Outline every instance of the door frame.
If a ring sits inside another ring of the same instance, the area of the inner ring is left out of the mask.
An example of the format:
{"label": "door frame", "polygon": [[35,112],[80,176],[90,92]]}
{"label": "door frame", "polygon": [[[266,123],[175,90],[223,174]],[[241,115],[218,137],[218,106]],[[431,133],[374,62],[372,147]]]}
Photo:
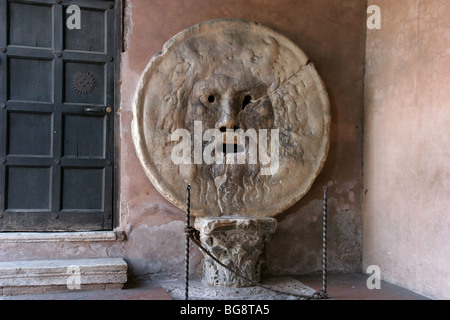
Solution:
{"label": "door frame", "polygon": [[120,134],[120,120],[121,92],[121,58],[124,51],[124,20],[125,0],[114,0],[114,21],[114,53],[115,57],[114,64],[114,102],[113,111],[114,115],[113,132],[113,179],[112,212],[113,216],[112,227],[114,229],[120,226],[121,199],[120,188],[120,168],[121,164],[119,160],[121,159],[120,154],[121,147]]}

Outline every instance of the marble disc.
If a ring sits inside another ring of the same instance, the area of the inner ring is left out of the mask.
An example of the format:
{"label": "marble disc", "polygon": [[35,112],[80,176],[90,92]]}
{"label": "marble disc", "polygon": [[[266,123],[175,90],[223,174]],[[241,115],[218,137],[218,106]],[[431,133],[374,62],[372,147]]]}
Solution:
{"label": "marble disc", "polygon": [[151,60],[143,72],[135,96],[132,127],[136,152],[147,176],[159,192],[173,204],[185,211],[186,205],[186,185],[191,185],[191,211],[193,215],[204,217],[230,216],[251,217],[272,217],[286,210],[306,194],[325,163],[329,148],[331,119],[329,99],[324,85],[314,66],[302,50],[286,37],[259,23],[235,19],[221,19],[204,22],[182,31],[171,38]]}

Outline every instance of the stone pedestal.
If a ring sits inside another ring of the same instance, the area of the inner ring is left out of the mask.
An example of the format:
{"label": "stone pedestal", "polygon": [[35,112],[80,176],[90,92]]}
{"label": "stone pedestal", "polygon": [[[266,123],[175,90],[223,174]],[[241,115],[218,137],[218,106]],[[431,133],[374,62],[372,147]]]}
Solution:
{"label": "stone pedestal", "polygon": [[[238,271],[243,275],[252,280],[259,282],[260,278],[260,268],[262,261],[260,256],[264,246],[270,235],[276,231],[277,221],[273,218],[256,218],[234,217],[216,217],[214,218],[197,218],[195,222],[195,228],[200,231],[200,238],[203,246],[207,249],[220,261],[224,264]],[[232,287],[244,287],[253,285],[252,283],[238,276],[220,265],[204,253],[205,257],[203,267],[203,281],[211,286]]]}

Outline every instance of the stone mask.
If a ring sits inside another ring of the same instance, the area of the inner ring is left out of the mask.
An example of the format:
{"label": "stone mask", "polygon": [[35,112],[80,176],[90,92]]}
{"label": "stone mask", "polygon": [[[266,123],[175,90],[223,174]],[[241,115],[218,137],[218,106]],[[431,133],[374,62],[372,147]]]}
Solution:
{"label": "stone mask", "polygon": [[[186,185],[191,184],[191,212],[200,217],[223,216],[272,217],[281,212],[300,199],[309,189],[325,162],[329,146],[330,109],[326,90],[316,71],[303,52],[287,38],[257,23],[233,19],[224,19],[204,22],[181,32],[167,42],[160,53],[153,57],[141,77],[133,109],[133,137],[138,157],[148,177],[160,193],[181,209],[185,209]],[[259,146],[261,141],[261,130],[267,132],[267,150],[273,151],[269,142],[278,141],[277,170],[268,175],[261,172],[274,163],[262,164],[260,151],[256,163],[249,160],[251,152],[250,140],[245,140],[241,146],[230,140],[226,132],[247,132],[251,129],[256,133]],[[178,142],[171,139],[171,135],[180,129],[191,137],[189,162],[176,164],[171,157]],[[223,163],[210,163],[195,161],[195,145],[204,150],[211,144],[213,157],[217,152],[225,154]],[[215,139],[204,139],[205,131],[213,129],[220,133],[222,141]],[[246,160],[243,164],[237,161],[239,154]],[[230,144],[235,145],[230,150],[225,147]],[[196,134],[200,136],[200,140],[194,141]],[[196,130],[196,124],[201,123],[201,128]]]}

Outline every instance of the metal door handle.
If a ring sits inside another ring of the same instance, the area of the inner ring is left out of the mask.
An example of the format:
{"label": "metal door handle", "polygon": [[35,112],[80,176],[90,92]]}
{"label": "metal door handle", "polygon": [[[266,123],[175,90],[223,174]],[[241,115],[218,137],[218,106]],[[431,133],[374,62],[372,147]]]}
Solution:
{"label": "metal door handle", "polygon": [[84,110],[85,112],[94,113],[111,113],[112,110],[111,107],[96,107],[92,106],[90,107],[85,107]]}

